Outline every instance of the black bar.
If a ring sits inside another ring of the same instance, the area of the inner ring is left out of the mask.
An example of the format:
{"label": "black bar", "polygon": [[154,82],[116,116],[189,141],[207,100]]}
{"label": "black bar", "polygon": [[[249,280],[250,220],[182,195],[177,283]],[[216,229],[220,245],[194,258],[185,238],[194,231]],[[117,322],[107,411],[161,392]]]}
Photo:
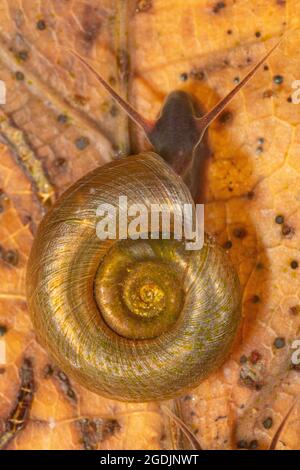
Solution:
{"label": "black bar", "polygon": [[208,464],[217,464],[221,466],[233,463],[236,463],[243,468],[252,468],[258,461],[261,466],[263,461],[272,462],[276,460],[277,465],[281,460],[287,467],[289,459],[294,459],[293,451],[288,452],[270,451],[2,451],[0,459],[2,469],[6,463],[19,463],[33,466],[38,463],[40,469],[44,465],[65,465],[83,468],[98,468],[104,465],[107,466],[126,468],[133,468],[146,467],[160,465],[167,468],[172,468],[180,466],[204,466]]}

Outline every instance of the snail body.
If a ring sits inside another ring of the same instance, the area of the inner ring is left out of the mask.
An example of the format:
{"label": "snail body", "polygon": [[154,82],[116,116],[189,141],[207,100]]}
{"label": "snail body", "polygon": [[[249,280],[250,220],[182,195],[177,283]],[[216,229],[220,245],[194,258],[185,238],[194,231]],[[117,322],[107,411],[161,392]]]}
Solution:
{"label": "snail body", "polygon": [[129,401],[145,401],[172,398],[195,386],[223,362],[231,347],[240,318],[241,293],[238,278],[225,252],[206,234],[202,249],[192,251],[186,250],[184,240],[158,238],[151,236],[137,240],[100,239],[96,232],[98,207],[102,204],[118,207],[119,195],[126,196],[129,205],[139,202],[149,209],[155,204],[165,204],[173,214],[178,206],[193,204],[198,191],[194,170],[200,168],[194,152],[207,126],[221,111],[238,90],[248,81],[265,58],[246,77],[242,82],[209,113],[197,119],[189,96],[182,92],[173,92],[166,101],[160,117],[155,124],[149,123],[120,98],[99,75],[96,76],[119,103],[144,130],[157,153],[147,152],[123,158],[103,166],[86,175],[67,190],[43,219],[34,242],[28,265],[27,280],[27,297],[32,320],[38,339],[62,369],[77,381],[94,392],[115,399]]}

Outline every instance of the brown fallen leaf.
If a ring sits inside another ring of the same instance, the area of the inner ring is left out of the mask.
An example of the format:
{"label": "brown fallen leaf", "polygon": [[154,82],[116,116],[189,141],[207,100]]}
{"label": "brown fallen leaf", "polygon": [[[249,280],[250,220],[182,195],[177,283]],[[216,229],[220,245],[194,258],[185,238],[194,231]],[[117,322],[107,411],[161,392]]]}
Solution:
{"label": "brown fallen leaf", "polygon": [[[0,367],[0,444],[7,449],[152,449],[177,447],[171,435],[169,421],[159,404],[124,404],[96,396],[74,383],[52,364],[36,341],[25,303],[25,268],[35,230],[43,214],[55,198],[81,176],[97,166],[129,150],[128,121],[92,77],[66,50],[71,48],[86,57],[146,118],[154,119],[166,95],[175,88],[191,92],[207,110],[229,91],[248,70],[285,31],[293,30],[244,91],[239,94],[209,131],[212,154],[209,161],[207,189],[206,227],[230,253],[243,285],[243,321],[232,354],[223,367],[191,393],[180,400],[180,418],[205,449],[267,448],[299,392],[299,372],[290,369],[290,347],[299,330],[299,270],[290,264],[299,260],[300,107],[291,102],[292,82],[298,78],[300,35],[300,4],[298,0],[233,1],[199,0],[95,1],[65,0],[40,3],[0,0],[0,77],[7,85],[7,105],[1,106],[0,127],[0,209],[0,280],[0,330],[7,348],[7,364]],[[299,405],[297,401],[282,430],[277,448],[299,449]],[[22,401],[24,364],[30,364],[34,386],[27,399]],[[147,144],[133,126],[130,130],[130,148],[139,150]],[[20,426],[10,425],[19,404],[24,404]]]}

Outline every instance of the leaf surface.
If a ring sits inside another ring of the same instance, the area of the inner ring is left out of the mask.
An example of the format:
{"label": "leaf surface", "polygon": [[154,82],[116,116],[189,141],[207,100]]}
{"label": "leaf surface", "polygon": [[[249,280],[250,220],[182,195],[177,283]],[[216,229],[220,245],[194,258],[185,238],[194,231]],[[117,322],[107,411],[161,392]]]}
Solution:
{"label": "leaf surface", "polygon": [[[0,77],[7,85],[7,105],[1,106],[0,127],[0,174],[1,196],[0,235],[1,255],[0,322],[7,351],[7,363],[0,368],[0,446],[11,449],[89,449],[154,449],[175,446],[168,418],[159,404],[123,404],[94,395],[71,381],[50,362],[42,348],[37,345],[28,314],[25,296],[25,269],[36,227],[49,206],[67,187],[88,171],[128,150],[127,120],[93,78],[67,51],[73,49],[85,57],[148,119],[156,118],[166,95],[174,89],[188,90],[208,111],[285,32],[289,31],[280,47],[209,130],[211,153],[209,160],[206,202],[206,229],[226,246],[237,269],[243,288],[243,321],[233,350],[223,367],[191,393],[179,400],[181,418],[195,434],[203,449],[268,448],[287,413],[291,410],[278,438],[277,449],[299,449],[299,372],[291,367],[291,344],[299,336],[300,316],[300,268],[291,268],[292,261],[299,261],[300,141],[300,105],[291,103],[292,81],[299,79],[300,21],[300,2],[296,0],[227,0],[220,2],[213,0],[146,0],[121,2],[70,0],[42,2],[0,0]],[[131,130],[132,148],[142,149],[146,146],[134,126]],[[17,406],[20,395],[25,408],[23,415]],[[25,395],[20,392],[25,382],[31,391]],[[19,416],[22,424],[13,424]]]}

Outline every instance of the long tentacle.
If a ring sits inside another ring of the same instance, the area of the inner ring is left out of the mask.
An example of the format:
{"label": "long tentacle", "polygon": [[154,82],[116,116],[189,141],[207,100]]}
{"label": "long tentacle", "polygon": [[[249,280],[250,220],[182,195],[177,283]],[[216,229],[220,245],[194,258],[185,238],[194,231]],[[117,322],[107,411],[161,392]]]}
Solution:
{"label": "long tentacle", "polygon": [[91,64],[86,61],[83,57],[73,50],[68,50],[92,72],[97,79],[119,105],[128,115],[134,122],[142,128],[147,135],[153,130],[154,123],[146,119],[139,114],[128,102],[123,99],[95,69]]}
{"label": "long tentacle", "polygon": [[282,42],[282,37],[264,56],[248,73],[236,87],[232,90],[214,106],[215,107],[202,117],[197,119],[198,124],[198,128],[200,132],[200,141],[202,136],[206,129],[210,124],[224,109],[227,105],[235,96],[249,81],[255,74],[259,68],[267,59],[271,54],[278,46]]}

